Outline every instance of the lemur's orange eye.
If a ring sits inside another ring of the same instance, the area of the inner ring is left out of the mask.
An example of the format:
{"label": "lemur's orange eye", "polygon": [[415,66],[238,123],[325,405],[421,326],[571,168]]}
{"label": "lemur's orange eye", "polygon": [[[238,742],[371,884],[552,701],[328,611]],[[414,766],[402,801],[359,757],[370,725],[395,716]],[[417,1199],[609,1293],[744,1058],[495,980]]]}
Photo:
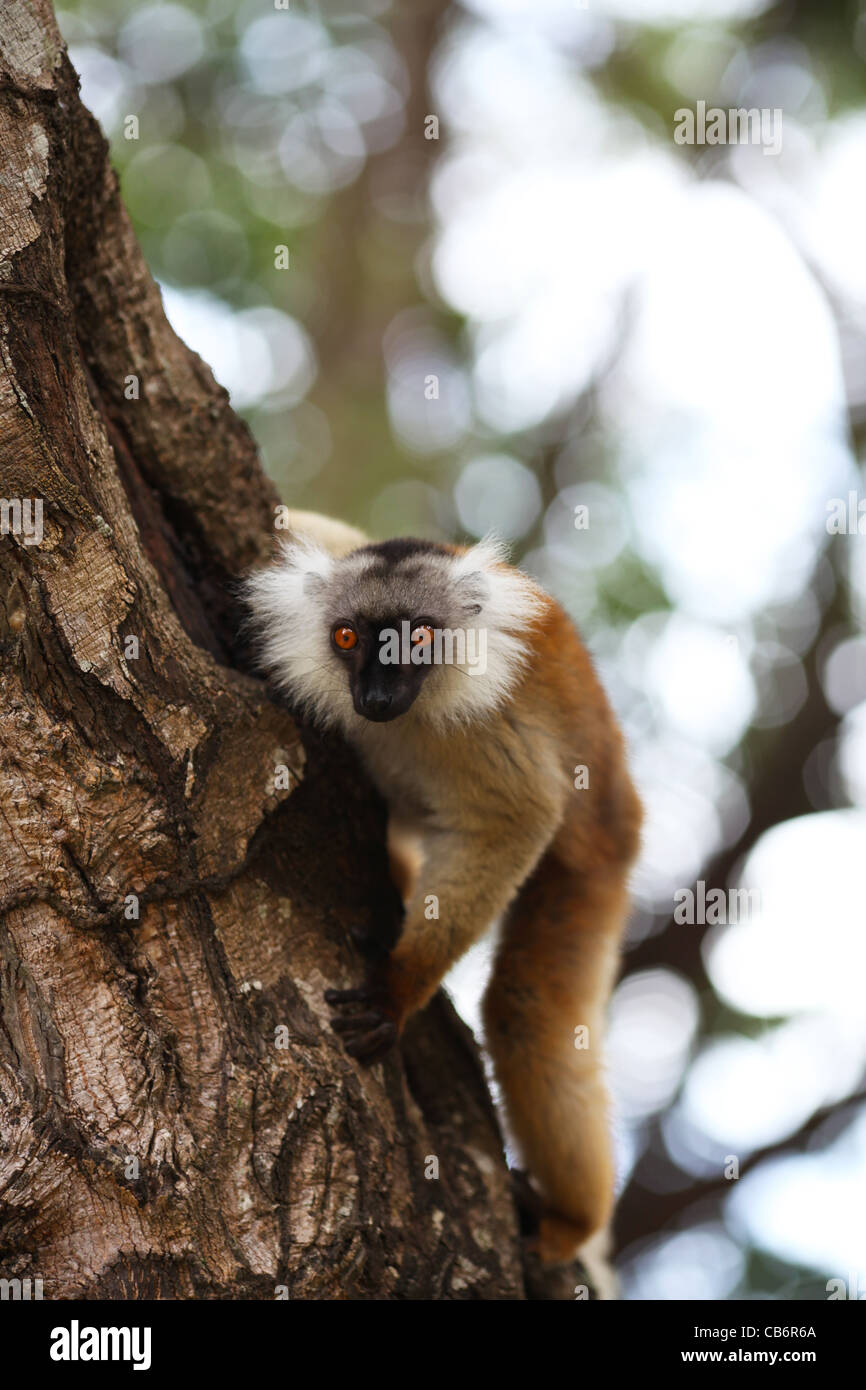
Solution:
{"label": "lemur's orange eye", "polygon": [[349,625],[339,625],[334,629],[333,638],[335,645],[342,651],[350,651],[355,648],[358,642],[358,635],[354,628]]}
{"label": "lemur's orange eye", "polygon": [[433,641],[434,630],[431,624],[420,624],[412,629],[411,638],[413,645],[418,646],[424,646],[428,645]]}

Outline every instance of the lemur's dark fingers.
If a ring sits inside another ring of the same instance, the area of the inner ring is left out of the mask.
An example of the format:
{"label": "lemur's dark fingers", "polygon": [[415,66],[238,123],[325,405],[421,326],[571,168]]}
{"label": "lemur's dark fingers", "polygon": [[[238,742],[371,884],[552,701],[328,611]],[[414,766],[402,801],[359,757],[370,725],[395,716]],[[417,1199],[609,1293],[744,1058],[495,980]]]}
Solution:
{"label": "lemur's dark fingers", "polygon": [[354,1003],[370,1003],[372,996],[371,991],[367,988],[362,987],[353,989],[341,990],[329,989],[325,991],[324,998],[327,1003],[333,1005],[338,1005]]}
{"label": "lemur's dark fingers", "polygon": [[390,952],[390,941],[384,941],[374,932],[363,926],[355,926],[350,928],[349,935],[355,947],[363,957],[372,961],[384,960]]}
{"label": "lemur's dark fingers", "polygon": [[390,1020],[385,1020],[376,1028],[360,1037],[347,1039],[344,1044],[347,1053],[359,1060],[372,1061],[377,1055],[386,1051],[396,1042],[396,1027]]}
{"label": "lemur's dark fingers", "polygon": [[352,1033],[377,1026],[384,1021],[380,1011],[370,1011],[365,1013],[333,1018],[330,1025],[334,1031],[340,1033]]}

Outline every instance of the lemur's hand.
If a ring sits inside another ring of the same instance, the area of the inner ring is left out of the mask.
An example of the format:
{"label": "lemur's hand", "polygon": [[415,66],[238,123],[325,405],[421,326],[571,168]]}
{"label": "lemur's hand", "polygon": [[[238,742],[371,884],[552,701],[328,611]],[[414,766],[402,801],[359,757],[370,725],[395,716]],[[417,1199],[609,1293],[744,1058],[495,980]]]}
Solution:
{"label": "lemur's hand", "polygon": [[331,1027],[342,1037],[346,1052],[360,1061],[367,1063],[377,1060],[396,1043],[398,1035],[397,1022],[385,1001],[381,990],[372,985],[346,990],[327,989],[324,997],[328,1004],[345,1011],[332,1018]]}
{"label": "lemur's hand", "polygon": [[365,959],[372,962],[380,962],[385,960],[393,947],[399,933],[399,928],[384,930],[380,927],[372,928],[367,925],[356,924],[350,928],[349,934],[354,946]]}

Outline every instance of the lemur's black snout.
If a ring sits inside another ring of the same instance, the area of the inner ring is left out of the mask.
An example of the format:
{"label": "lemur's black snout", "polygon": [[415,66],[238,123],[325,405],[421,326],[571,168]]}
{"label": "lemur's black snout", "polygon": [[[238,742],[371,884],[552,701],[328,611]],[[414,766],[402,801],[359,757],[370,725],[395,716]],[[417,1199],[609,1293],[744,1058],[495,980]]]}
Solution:
{"label": "lemur's black snout", "polygon": [[365,717],[375,722],[384,721],[393,716],[392,711],[393,702],[391,694],[387,692],[367,691],[360,697],[360,712]]}

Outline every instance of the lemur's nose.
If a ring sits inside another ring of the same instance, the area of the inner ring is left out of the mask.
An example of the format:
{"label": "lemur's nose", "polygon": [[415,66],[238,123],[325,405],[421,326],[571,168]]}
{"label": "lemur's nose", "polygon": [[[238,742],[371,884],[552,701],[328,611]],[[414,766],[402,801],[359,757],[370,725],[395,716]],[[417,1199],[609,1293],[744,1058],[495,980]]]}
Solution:
{"label": "lemur's nose", "polygon": [[369,692],[363,696],[363,709],[365,714],[375,719],[384,716],[388,711],[392,702],[391,694],[384,692]]}

